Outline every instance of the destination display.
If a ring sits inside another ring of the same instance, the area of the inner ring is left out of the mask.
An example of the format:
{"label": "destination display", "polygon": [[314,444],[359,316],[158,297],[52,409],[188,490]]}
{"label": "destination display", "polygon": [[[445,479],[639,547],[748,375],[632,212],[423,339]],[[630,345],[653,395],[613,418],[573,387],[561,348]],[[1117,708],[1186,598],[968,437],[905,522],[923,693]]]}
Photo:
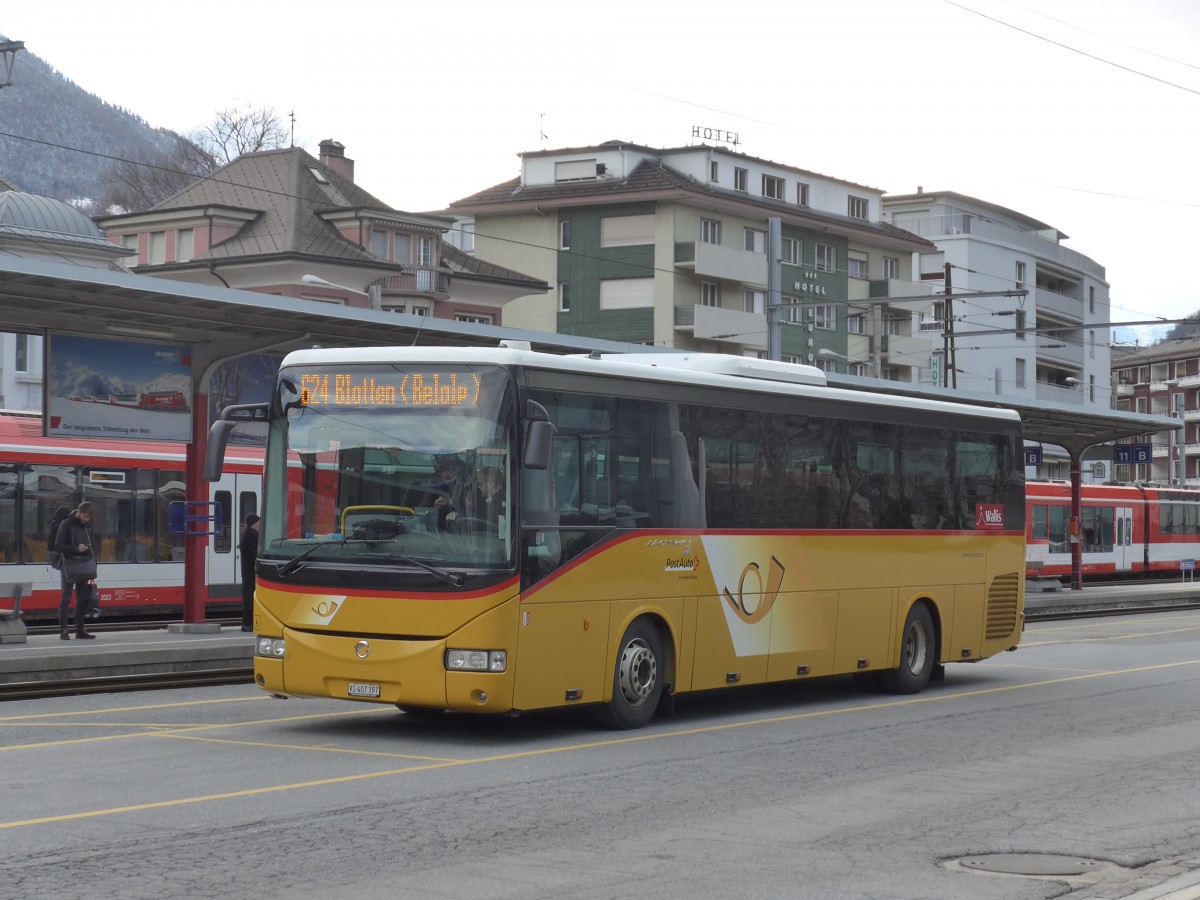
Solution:
{"label": "destination display", "polygon": [[483,392],[480,374],[469,370],[428,369],[416,372],[333,372],[327,371],[290,373],[298,382],[300,390],[299,405],[313,407],[478,409]]}

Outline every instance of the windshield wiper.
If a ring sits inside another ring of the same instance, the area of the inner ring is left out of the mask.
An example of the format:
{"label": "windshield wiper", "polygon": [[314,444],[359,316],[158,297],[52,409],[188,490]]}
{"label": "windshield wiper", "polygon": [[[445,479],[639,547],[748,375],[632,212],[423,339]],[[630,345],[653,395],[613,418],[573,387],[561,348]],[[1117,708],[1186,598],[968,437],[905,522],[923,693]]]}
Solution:
{"label": "windshield wiper", "polygon": [[400,554],[391,554],[390,557],[396,559],[418,566],[446,583],[456,586],[461,586],[465,580],[463,576],[459,574],[451,573],[415,558]]}
{"label": "windshield wiper", "polygon": [[351,539],[336,541],[323,541],[316,543],[288,561],[276,565],[276,576],[282,578],[286,578],[300,566],[304,559],[317,550],[332,544],[342,546],[349,544],[376,544],[389,542],[385,540],[360,539]]}
{"label": "windshield wiper", "polygon": [[[350,539],[339,541],[325,541],[314,544],[286,562],[276,565],[276,577],[287,578],[298,568],[308,556],[318,549],[334,544],[339,546],[368,544],[373,545],[392,543],[392,539]],[[418,559],[400,554],[389,554],[389,558],[397,559],[421,568],[446,583],[456,586],[463,584],[465,580],[462,575],[451,573]]]}

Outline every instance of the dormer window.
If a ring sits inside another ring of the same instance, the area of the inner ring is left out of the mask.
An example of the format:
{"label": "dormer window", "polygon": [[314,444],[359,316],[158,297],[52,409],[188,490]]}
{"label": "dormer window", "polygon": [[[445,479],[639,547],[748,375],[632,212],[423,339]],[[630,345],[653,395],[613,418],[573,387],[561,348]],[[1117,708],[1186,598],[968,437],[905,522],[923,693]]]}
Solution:
{"label": "dormer window", "polygon": [[312,166],[307,167],[315,180],[322,184],[329,184],[329,182],[325,175],[317,168]]}

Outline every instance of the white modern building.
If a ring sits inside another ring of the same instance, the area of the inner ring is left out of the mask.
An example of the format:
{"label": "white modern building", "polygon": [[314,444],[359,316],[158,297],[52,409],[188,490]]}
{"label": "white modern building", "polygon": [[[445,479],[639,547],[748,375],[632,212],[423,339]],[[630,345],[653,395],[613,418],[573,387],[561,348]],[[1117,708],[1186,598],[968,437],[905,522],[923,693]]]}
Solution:
{"label": "white modern building", "polygon": [[[913,268],[924,282],[935,286],[935,300],[920,324],[922,333],[933,336],[943,356],[949,383],[967,391],[1011,396],[1024,403],[1047,402],[1111,409],[1109,332],[1109,288],[1102,265],[1063,244],[1068,237],[1056,228],[1004,207],[953,192],[925,192],[919,188],[916,194],[884,196],[883,220],[935,243],[938,253],[920,255]],[[936,295],[945,291],[946,263],[951,283],[950,304]],[[1024,290],[1024,296],[994,296],[1000,292]],[[953,337],[948,337],[947,316],[951,317]],[[975,293],[993,296],[963,297]]]}

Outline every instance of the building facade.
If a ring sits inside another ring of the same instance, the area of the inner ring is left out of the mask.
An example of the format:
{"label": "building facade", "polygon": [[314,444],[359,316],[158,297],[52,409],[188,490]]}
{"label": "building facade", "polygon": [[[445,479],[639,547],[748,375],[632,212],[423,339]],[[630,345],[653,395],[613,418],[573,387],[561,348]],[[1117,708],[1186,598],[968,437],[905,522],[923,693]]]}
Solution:
{"label": "building facade", "polygon": [[1150,447],[1151,459],[1145,463],[1116,466],[1116,477],[1123,481],[1143,481],[1200,488],[1200,336],[1176,340],[1169,340],[1144,348],[1127,349],[1114,355],[1112,366],[1112,387],[1119,410],[1167,416],[1183,420],[1183,429],[1147,434],[1127,442]]}
{"label": "building facade", "polygon": [[298,147],[243,155],[150,210],[103,218],[99,223],[112,242],[126,248],[125,265],[140,274],[360,307],[485,324],[499,324],[501,307],[512,298],[548,290],[547,284],[464,252],[442,239],[454,220],[443,216],[407,213],[393,209],[354,183],[354,165],[338,141],[322,141],[319,160]]}
{"label": "building facade", "polygon": [[[882,221],[882,191],[709,145],[662,149],[615,141],[592,146],[522,153],[519,177],[456,201],[447,209],[472,233],[476,253],[551,284],[551,292],[516,298],[505,307],[503,324],[682,349],[767,356],[774,335],[780,358],[840,372],[912,382],[927,377],[934,342],[920,332],[919,313],[930,308],[932,287],[913,277],[913,258],[937,250],[932,243]],[[770,244],[778,236],[778,262]]]}
{"label": "building facade", "polygon": [[[1113,409],[1109,379],[1110,367],[1109,288],[1103,266],[1061,243],[1068,237],[1051,226],[1000,206],[952,192],[924,192],[884,197],[883,217],[894,225],[935,242],[938,252],[914,263],[922,280],[944,294],[948,270],[952,301],[937,300],[919,327],[954,357],[946,364],[958,386],[976,392],[1013,396],[1024,402],[1044,401]],[[1013,295],[971,297],[962,295],[1006,293]],[[947,328],[947,316],[952,317],[952,339]]]}

